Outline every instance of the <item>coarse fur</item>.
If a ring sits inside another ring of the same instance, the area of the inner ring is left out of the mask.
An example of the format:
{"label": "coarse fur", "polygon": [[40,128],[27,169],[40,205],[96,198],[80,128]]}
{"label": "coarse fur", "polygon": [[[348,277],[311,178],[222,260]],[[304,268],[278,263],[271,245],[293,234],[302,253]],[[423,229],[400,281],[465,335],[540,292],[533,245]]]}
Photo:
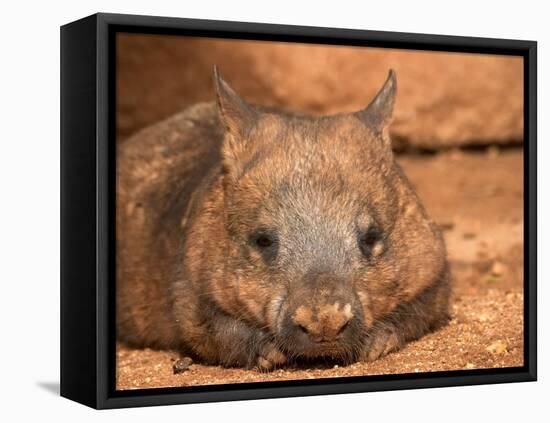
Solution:
{"label": "coarse fur", "polygon": [[144,130],[117,146],[117,337],[132,345],[177,349],[208,363],[269,370],[296,360],[324,358],[347,364],[359,360],[375,360],[447,322],[450,284],[444,244],[439,228],[431,221],[393,155],[388,131],[396,95],[396,76],[391,70],[386,83],[368,107],[356,113],[321,117],[300,116],[250,105],[240,98],[215,71],[217,104],[198,104],[169,119]]}

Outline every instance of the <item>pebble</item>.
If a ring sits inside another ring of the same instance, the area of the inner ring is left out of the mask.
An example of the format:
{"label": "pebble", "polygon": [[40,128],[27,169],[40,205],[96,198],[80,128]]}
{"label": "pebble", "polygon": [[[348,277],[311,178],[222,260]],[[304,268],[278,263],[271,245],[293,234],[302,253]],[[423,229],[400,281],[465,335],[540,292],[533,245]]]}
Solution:
{"label": "pebble", "polygon": [[505,268],[503,264],[499,261],[495,261],[492,266],[491,269],[491,275],[496,276],[501,276],[504,274]]}
{"label": "pebble", "polygon": [[480,314],[477,318],[477,320],[483,323],[483,322],[487,322],[487,321],[491,320],[489,316],[486,314]]}
{"label": "pebble", "polygon": [[491,353],[494,354],[502,354],[507,352],[508,350],[508,345],[505,343],[501,341],[497,341],[487,347],[486,350]]}
{"label": "pebble", "polygon": [[190,367],[193,362],[193,360],[189,357],[186,357],[179,359],[175,362],[173,366],[173,370],[174,374],[178,374],[187,371]]}

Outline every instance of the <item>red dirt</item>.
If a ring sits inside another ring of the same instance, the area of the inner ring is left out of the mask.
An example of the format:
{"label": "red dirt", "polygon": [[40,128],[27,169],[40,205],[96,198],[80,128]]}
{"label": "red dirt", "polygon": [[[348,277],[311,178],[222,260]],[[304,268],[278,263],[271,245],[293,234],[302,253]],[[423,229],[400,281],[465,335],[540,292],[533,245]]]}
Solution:
{"label": "red dirt", "polygon": [[347,366],[319,365],[308,368],[283,368],[270,373],[192,364],[189,370],[174,376],[172,366],[179,357],[178,352],[129,349],[122,345],[117,345],[117,389],[128,389],[301,379],[465,369],[521,366],[523,362],[523,155],[521,149],[502,151],[492,148],[484,152],[451,151],[431,156],[400,156],[399,161],[415,186],[430,214],[444,229],[453,277],[452,319],[449,325],[408,345],[403,349],[371,363],[357,363]]}

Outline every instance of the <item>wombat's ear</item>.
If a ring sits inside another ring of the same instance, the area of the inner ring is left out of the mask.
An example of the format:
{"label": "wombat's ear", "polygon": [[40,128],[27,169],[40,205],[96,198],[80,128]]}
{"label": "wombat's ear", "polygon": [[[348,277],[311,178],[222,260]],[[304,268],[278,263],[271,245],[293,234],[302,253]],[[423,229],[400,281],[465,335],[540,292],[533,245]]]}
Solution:
{"label": "wombat's ear", "polygon": [[220,117],[225,129],[232,137],[236,141],[245,137],[248,131],[254,124],[257,119],[257,113],[255,109],[244,101],[238,95],[221,77],[216,66],[214,66],[214,77],[217,101]]}
{"label": "wombat's ear", "polygon": [[380,132],[382,132],[388,127],[392,120],[397,88],[396,74],[393,69],[391,69],[383,86],[368,107],[356,113],[356,116],[362,120],[370,127]]}

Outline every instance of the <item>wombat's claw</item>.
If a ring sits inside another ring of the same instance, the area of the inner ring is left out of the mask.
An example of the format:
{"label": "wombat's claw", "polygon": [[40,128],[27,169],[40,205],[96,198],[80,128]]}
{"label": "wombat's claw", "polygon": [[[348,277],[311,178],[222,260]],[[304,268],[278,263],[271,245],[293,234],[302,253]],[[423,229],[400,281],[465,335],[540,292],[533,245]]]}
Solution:
{"label": "wombat's claw", "polygon": [[287,359],[285,355],[278,350],[273,344],[268,344],[258,356],[257,359],[255,369],[261,372],[268,372],[273,370],[277,367],[285,363],[286,363]]}
{"label": "wombat's claw", "polygon": [[401,346],[401,343],[398,337],[393,331],[385,330],[381,330],[372,335],[373,337],[368,341],[367,348],[363,356],[363,359],[368,362],[374,361],[381,357],[386,355],[391,352],[398,350]]}

